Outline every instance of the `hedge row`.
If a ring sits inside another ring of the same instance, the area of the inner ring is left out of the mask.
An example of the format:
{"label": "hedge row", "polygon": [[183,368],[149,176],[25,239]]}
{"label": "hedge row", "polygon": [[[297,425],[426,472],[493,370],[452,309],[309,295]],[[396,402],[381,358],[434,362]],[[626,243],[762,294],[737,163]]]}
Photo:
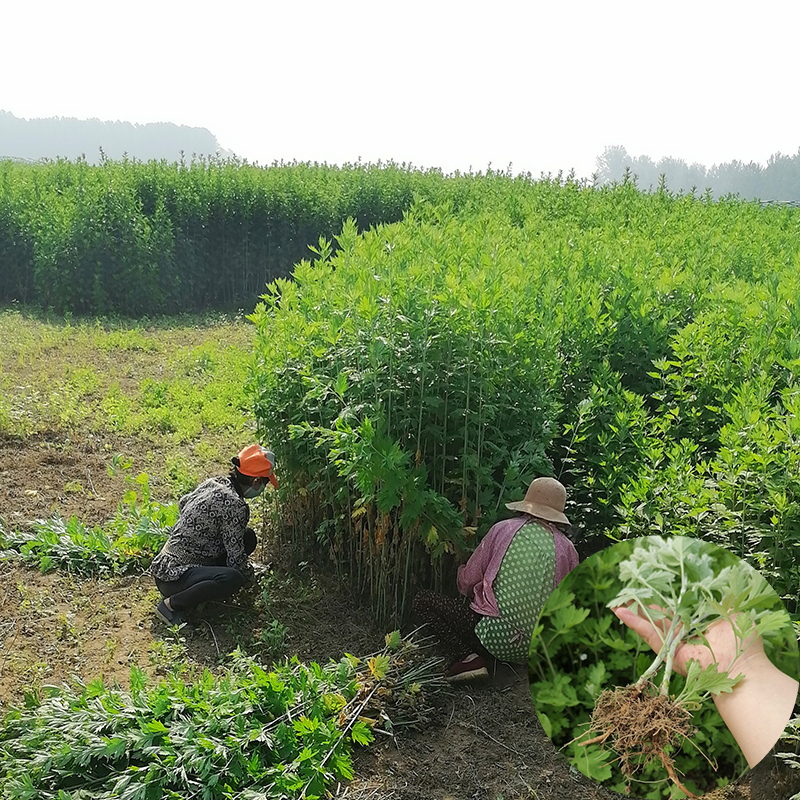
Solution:
{"label": "hedge row", "polygon": [[355,224],[345,224],[336,252],[322,246],[318,259],[297,266],[292,281],[278,279],[253,317],[259,331],[253,387],[261,431],[281,457],[294,514],[289,534],[292,546],[321,549],[354,574],[383,614],[402,613],[413,585],[435,585],[452,572],[454,554],[471,546],[537,474],[558,474],[571,489],[569,511],[585,552],[615,539],[655,531],[703,536],[731,548],[762,569],[783,596],[796,599],[800,582],[800,422],[800,213],[733,201],[716,203],[662,193],[643,195],[630,185],[598,190],[571,182],[545,181],[527,185],[495,184],[491,203],[468,203],[459,210],[421,203],[400,222],[358,236]]}

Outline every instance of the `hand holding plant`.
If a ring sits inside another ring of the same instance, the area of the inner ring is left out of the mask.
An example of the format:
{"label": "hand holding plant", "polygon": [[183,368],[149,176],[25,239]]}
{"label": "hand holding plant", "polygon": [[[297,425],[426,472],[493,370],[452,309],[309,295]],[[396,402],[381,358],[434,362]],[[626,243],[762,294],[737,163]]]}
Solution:
{"label": "hand holding plant", "polygon": [[[751,769],[767,754],[780,736],[791,714],[798,689],[798,682],[777,669],[765,654],[763,639],[754,628],[750,635],[740,640],[734,620],[719,620],[711,625],[705,633],[701,644],[681,643],[675,652],[673,666],[676,672],[686,677],[692,661],[697,662],[704,672],[716,664],[716,670],[732,675],[737,682],[732,692],[712,695],[720,714],[742,750]],[[671,626],[669,621],[658,627],[626,607],[612,608],[618,618],[645,640],[657,654],[661,649]]]}
{"label": "hand holding plant", "polygon": [[[742,672],[746,663],[765,656],[762,638],[753,632],[740,643],[738,639],[732,623],[727,620],[718,620],[706,630],[703,637],[704,641],[696,644],[681,642],[675,651],[673,662],[673,670],[686,678],[690,660],[698,662],[702,669],[707,669],[713,664],[717,664],[718,670],[727,672],[735,677]],[[648,619],[641,617],[629,607],[623,606],[611,609],[618,618],[641,637],[658,654],[671,627],[671,622],[668,618],[664,609],[656,606],[650,607],[666,615],[655,627]]]}
{"label": "hand holding plant", "polygon": [[[695,734],[692,712],[699,710],[703,701],[711,697],[751,766],[758,762],[776,742],[791,713],[798,684],[775,668],[765,655],[762,637],[776,632],[789,623],[785,611],[773,609],[774,594],[758,573],[741,561],[716,554],[703,541],[681,537],[647,537],[636,544],[629,558],[619,564],[620,591],[606,606],[651,646],[656,656],[634,684],[605,691],[597,698],[590,729],[596,736],[580,744],[607,743],[617,752],[622,770],[629,780],[643,765],[660,761],[672,782],[691,798],[674,767],[674,756]],[[684,676],[684,680],[673,685],[673,672]]]}

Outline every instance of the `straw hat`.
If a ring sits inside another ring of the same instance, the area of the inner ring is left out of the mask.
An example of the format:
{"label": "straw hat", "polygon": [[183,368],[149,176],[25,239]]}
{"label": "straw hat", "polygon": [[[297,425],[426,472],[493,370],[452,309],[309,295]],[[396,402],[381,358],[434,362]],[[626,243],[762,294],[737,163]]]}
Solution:
{"label": "straw hat", "polygon": [[532,481],[526,493],[524,500],[506,504],[509,509],[522,512],[547,521],[571,525],[564,513],[566,498],[566,491],[563,485],[556,479],[549,477],[541,477]]}

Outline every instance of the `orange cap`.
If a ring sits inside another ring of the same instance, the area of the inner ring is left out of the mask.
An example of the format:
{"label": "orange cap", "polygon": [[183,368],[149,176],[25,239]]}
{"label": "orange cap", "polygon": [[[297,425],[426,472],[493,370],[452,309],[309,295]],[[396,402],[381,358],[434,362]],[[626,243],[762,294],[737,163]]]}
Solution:
{"label": "orange cap", "polygon": [[273,452],[268,450],[257,444],[251,444],[242,449],[238,455],[238,460],[237,469],[244,475],[251,477],[267,477],[276,489],[278,488],[278,482],[273,473],[275,461],[275,456]]}

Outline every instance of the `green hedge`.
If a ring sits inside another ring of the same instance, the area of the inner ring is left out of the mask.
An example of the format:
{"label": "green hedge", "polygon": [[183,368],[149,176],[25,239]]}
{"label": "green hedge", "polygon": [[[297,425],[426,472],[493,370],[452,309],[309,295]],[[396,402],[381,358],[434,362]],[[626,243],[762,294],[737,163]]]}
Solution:
{"label": "green hedge", "polygon": [[[108,161],[99,166],[63,161],[26,165],[4,160],[0,167],[0,304],[15,301],[61,312],[101,314],[119,313],[131,316],[243,306],[251,309],[269,281],[289,274],[295,262],[308,255],[307,245],[340,230],[343,219],[353,217],[361,228],[401,219],[417,195],[435,199],[445,192],[445,179],[439,171],[425,172],[391,164],[340,167],[297,164],[261,168],[238,162],[209,160],[183,164]],[[469,179],[449,179],[447,194],[457,196]]]}
{"label": "green hedge", "polygon": [[702,536],[723,544],[761,568],[785,598],[797,595],[800,482],[797,469],[798,277],[800,273],[800,213],[743,203],[638,192],[631,184],[598,190],[569,181],[522,182],[496,178],[458,206],[418,203],[403,221],[358,236],[355,224],[345,224],[335,253],[323,242],[317,260],[297,266],[293,281],[277,280],[253,316],[259,332],[252,387],[262,434],[278,452],[292,498],[287,507],[291,543],[323,550],[351,571],[384,613],[402,612],[413,584],[439,585],[452,575],[452,554],[469,548],[537,474],[555,473],[570,486],[570,513],[588,551],[613,539],[660,531]]}

